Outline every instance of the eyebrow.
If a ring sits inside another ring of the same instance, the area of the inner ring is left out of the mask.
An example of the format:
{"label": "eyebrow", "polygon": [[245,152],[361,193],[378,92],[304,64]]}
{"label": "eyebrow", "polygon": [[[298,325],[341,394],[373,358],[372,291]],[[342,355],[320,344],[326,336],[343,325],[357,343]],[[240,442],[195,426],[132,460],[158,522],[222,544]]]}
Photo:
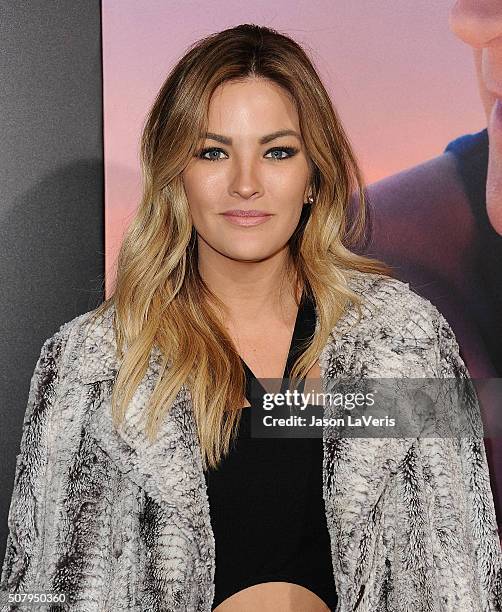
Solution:
{"label": "eyebrow", "polygon": [[[298,140],[302,141],[300,134],[294,130],[288,129],[283,129],[274,132],[270,134],[262,136],[259,140],[259,144],[265,144],[273,140],[282,136],[290,135],[295,136]],[[214,140],[222,143],[228,145],[232,145],[232,139],[225,136],[209,132],[207,132],[205,136],[206,139]]]}

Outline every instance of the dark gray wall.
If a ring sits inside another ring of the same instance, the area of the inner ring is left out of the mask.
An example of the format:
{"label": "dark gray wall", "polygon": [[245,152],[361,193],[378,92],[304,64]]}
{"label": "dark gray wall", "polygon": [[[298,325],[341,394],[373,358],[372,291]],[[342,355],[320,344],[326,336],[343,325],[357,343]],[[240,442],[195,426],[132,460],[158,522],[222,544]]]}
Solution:
{"label": "dark gray wall", "polygon": [[104,257],[101,20],[99,0],[0,0],[0,287],[0,567],[4,558],[7,533],[7,518],[30,381],[43,341],[54,333],[61,324],[97,306],[103,299]]}

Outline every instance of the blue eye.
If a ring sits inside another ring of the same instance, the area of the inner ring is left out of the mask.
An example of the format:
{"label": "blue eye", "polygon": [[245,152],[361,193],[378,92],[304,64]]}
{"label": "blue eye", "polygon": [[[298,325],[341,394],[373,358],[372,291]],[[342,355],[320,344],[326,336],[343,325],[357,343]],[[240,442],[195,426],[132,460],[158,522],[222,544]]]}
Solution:
{"label": "blue eye", "polygon": [[299,150],[293,147],[277,147],[273,149],[272,149],[267,152],[267,154],[269,153],[284,152],[288,155],[285,157],[274,157],[271,159],[280,160],[287,159],[295,155],[298,151]]}
{"label": "blue eye", "polygon": [[210,161],[217,161],[221,158],[215,157],[205,157],[206,153],[211,153],[215,152],[220,153],[224,153],[224,151],[220,148],[210,147],[212,148],[206,148],[202,149],[198,155],[199,158],[204,159]]}
{"label": "blue eye", "polygon": [[[208,154],[215,153],[222,153],[226,154],[224,150],[218,147],[207,147],[209,148],[204,148],[198,153],[196,155],[198,158],[213,162],[216,161],[220,161],[222,158],[213,155],[209,157],[205,156]],[[274,156],[268,159],[273,159],[279,161],[292,157],[298,152],[298,148],[285,146],[286,147],[276,147],[267,151],[267,155],[270,153],[286,153],[286,157],[280,157]]]}

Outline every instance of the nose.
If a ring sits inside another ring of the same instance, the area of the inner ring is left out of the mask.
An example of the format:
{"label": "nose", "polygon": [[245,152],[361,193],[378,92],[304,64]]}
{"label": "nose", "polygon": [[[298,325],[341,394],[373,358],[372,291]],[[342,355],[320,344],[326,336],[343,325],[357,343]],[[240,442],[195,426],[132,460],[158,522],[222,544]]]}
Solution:
{"label": "nose", "polygon": [[233,196],[237,195],[246,199],[259,195],[262,191],[261,182],[259,178],[259,172],[252,160],[247,157],[234,162],[230,186],[230,192]]}
{"label": "nose", "polygon": [[449,19],[450,28],[455,35],[474,48],[481,48],[486,47],[495,42],[502,42],[502,0],[457,0],[452,8],[450,12]]}

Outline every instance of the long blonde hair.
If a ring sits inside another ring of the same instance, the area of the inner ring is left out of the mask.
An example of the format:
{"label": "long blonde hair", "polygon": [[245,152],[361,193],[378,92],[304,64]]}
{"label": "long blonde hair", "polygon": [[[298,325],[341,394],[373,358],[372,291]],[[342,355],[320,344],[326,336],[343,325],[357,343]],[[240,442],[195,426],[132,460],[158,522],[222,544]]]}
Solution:
{"label": "long blonde hair", "polygon": [[[349,288],[348,279],[352,272],[389,273],[387,266],[352,250],[366,230],[364,183],[351,147],[329,96],[305,51],[292,38],[267,27],[245,24],[213,34],[193,44],[173,68],[161,88],[146,119],[141,140],[142,195],[140,205],[124,237],[117,259],[117,272],[113,294],[95,310],[95,318],[113,304],[115,308],[114,327],[120,364],[112,395],[113,423],[121,424],[128,405],[147,368],[151,350],[155,344],[162,353],[163,365],[148,408],[146,431],[151,441],[155,438],[160,423],[183,385],[190,391],[204,467],[214,467],[228,451],[240,418],[240,410],[227,410],[242,406],[246,379],[238,352],[221,322],[225,305],[210,291],[198,272],[196,237],[180,175],[197,150],[201,135],[207,131],[207,116],[211,95],[220,83],[254,77],[265,78],[285,88],[296,105],[311,170],[310,185],[314,199],[289,241],[289,257],[295,277],[312,293],[317,307],[318,329],[308,347],[293,365],[292,379],[304,377],[316,360],[350,301],[360,309],[360,297]],[[351,210],[351,195],[358,195]]]}

